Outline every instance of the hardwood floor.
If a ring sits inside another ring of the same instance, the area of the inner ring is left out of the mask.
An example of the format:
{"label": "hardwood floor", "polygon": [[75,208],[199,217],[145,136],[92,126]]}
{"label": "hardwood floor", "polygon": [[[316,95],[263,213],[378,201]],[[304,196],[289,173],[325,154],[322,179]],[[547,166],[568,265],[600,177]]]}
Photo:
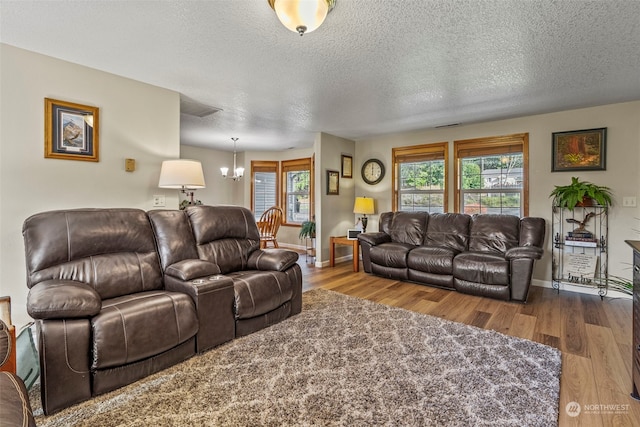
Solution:
{"label": "hardwood floor", "polygon": [[[640,426],[640,403],[630,397],[632,386],[631,373],[632,351],[632,301],[628,299],[605,298],[568,292],[557,293],[552,289],[532,287],[527,304],[504,302],[421,285],[381,278],[363,272],[353,273],[351,261],[341,263],[332,268],[318,268],[306,262],[302,255],[300,262],[304,274],[303,289],[322,288],[365,299],[451,320],[532,340],[558,348],[562,353],[562,370],[560,394],[559,426]],[[565,409],[570,402],[577,402],[582,410],[577,416],[571,417]]]}

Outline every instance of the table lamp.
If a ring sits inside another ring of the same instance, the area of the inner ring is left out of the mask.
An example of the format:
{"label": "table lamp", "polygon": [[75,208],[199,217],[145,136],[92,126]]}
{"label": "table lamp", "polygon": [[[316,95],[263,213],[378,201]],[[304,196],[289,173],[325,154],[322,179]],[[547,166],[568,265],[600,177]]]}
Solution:
{"label": "table lamp", "polygon": [[366,229],[368,221],[367,214],[375,214],[374,203],[374,199],[366,197],[356,197],[353,212],[356,214],[361,214],[364,216],[360,220],[362,223],[363,229],[363,233],[366,232]]}

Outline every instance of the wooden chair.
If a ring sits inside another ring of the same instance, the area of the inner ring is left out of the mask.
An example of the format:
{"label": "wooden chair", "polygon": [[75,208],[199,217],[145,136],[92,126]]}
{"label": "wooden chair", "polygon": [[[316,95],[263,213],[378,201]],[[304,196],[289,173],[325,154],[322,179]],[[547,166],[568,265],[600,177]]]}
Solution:
{"label": "wooden chair", "polygon": [[257,223],[260,234],[260,248],[266,248],[268,243],[271,242],[275,248],[279,247],[276,238],[278,230],[284,219],[284,214],[281,208],[274,206],[263,212],[263,213]]}

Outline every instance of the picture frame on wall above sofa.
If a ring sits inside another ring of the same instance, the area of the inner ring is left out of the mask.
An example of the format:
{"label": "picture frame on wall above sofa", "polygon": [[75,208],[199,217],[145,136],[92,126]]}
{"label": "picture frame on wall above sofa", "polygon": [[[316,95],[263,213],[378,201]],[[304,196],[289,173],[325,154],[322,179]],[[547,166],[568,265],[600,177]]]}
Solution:
{"label": "picture frame on wall above sofa", "polygon": [[327,170],[327,188],[326,195],[339,195],[339,172],[332,170]]}
{"label": "picture frame on wall above sofa", "polygon": [[91,106],[79,104],[47,98],[45,98],[45,158],[50,158],[99,162],[99,108]]}
{"label": "picture frame on wall above sofa", "polygon": [[552,133],[552,172],[573,171],[606,170],[606,133],[607,127],[590,129],[560,132],[556,132]]}
{"label": "picture frame on wall above sofa", "polygon": [[352,156],[348,155],[342,155],[341,157],[342,171],[341,176],[344,178],[352,178],[352,168],[353,160]]}

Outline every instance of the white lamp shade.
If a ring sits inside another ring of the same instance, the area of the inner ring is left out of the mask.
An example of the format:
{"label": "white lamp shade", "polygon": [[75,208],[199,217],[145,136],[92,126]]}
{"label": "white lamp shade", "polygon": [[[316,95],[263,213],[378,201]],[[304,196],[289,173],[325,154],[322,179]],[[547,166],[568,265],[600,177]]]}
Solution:
{"label": "white lamp shade", "polygon": [[362,214],[366,215],[375,213],[374,204],[374,199],[365,197],[356,197],[353,212],[357,214]]}
{"label": "white lamp shade", "polygon": [[329,10],[327,0],[275,0],[274,5],[274,9],[280,21],[285,27],[294,32],[298,32],[298,27],[306,27],[305,34],[313,31],[319,27],[324,21]]}
{"label": "white lamp shade", "polygon": [[169,160],[163,161],[161,169],[158,187],[162,188],[179,189],[192,189],[205,188],[205,182],[201,162],[193,160]]}

